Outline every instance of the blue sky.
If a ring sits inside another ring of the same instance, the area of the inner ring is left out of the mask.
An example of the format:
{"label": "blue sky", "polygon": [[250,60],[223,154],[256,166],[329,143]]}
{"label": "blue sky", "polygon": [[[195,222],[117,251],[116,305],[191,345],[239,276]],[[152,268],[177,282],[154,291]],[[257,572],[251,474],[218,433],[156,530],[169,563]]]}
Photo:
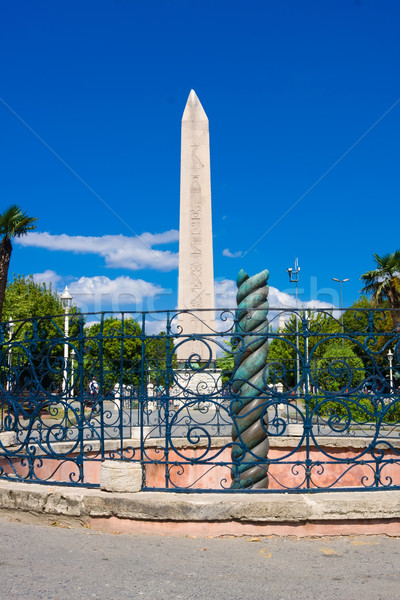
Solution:
{"label": "blue sky", "polygon": [[373,267],[372,254],[392,252],[399,247],[400,133],[400,4],[393,0],[324,1],[214,0],[27,1],[0,0],[1,83],[0,88],[0,210],[16,202],[38,221],[38,235],[15,245],[10,271],[53,281],[61,291],[67,283],[84,309],[175,308],[177,300],[177,232],[179,221],[180,121],[190,89],[195,89],[210,121],[215,276],[220,305],[233,295],[235,277],[241,266],[251,274],[266,268],[270,269],[271,303],[290,302],[286,294],[295,294],[286,271],[298,256],[301,268],[299,289],[301,301],[339,303],[338,287],[331,278],[351,278],[343,287],[344,305],[349,305],[359,296],[361,274]]}

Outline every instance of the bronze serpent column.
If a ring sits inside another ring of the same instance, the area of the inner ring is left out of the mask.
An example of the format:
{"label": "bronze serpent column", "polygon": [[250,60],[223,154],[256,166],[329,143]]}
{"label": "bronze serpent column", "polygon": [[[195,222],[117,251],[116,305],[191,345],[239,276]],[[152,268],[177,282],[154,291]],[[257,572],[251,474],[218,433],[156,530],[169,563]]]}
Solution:
{"label": "bronze serpent column", "polygon": [[269,444],[267,432],[268,422],[265,394],[267,375],[266,368],[268,349],[268,341],[267,337],[269,326],[267,319],[268,309],[268,283],[269,271],[265,270],[251,277],[242,269],[237,276],[237,318],[235,343],[237,352],[231,390],[233,396],[231,404],[233,422],[232,431],[232,449],[231,454],[233,465],[231,471],[231,489],[258,488],[268,488],[268,464],[267,459]]}

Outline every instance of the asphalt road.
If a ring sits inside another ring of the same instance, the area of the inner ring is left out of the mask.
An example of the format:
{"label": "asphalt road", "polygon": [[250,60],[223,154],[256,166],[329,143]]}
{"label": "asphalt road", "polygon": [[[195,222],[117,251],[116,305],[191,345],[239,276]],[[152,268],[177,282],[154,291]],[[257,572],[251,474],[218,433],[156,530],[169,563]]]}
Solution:
{"label": "asphalt road", "polygon": [[9,522],[0,516],[1,550],[1,573],[0,600],[85,600],[89,599],[112,600],[116,599],[181,600],[203,599],[240,600],[302,600],[306,599],[321,600],[392,600],[400,597],[400,539],[382,536],[305,539],[268,537],[252,538],[202,538],[119,535],[93,531],[88,529]]}

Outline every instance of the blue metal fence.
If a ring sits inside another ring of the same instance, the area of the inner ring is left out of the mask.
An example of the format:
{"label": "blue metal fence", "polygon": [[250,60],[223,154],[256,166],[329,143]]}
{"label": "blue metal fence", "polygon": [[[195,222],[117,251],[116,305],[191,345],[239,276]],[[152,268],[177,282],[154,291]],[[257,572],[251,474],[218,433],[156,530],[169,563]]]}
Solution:
{"label": "blue metal fence", "polygon": [[[270,328],[261,338],[268,340],[268,358],[258,382],[248,381],[238,389],[235,365],[261,335],[244,333],[238,329],[235,310],[220,310],[215,313],[215,326],[194,337],[179,328],[177,311],[112,314],[68,315],[69,333],[65,335],[65,315],[17,321],[12,332],[7,323],[0,324],[0,478],[68,485],[99,485],[99,466],[105,458],[140,461],[145,469],[144,489],[231,491],[232,481],[239,481],[239,491],[311,491],[331,489],[400,488],[400,335],[395,314],[388,310],[347,309],[342,322],[339,311],[270,309]],[[255,409],[236,410],[246,406],[246,389],[258,395],[257,417],[269,439],[268,457],[259,457],[254,449],[256,442],[243,433],[242,425]],[[239,478],[243,463],[263,468],[269,479],[269,489],[260,490]],[[211,351],[206,356],[217,356],[216,361],[193,355],[178,363],[175,348],[195,338]],[[191,316],[202,321],[202,311],[198,310]]]}

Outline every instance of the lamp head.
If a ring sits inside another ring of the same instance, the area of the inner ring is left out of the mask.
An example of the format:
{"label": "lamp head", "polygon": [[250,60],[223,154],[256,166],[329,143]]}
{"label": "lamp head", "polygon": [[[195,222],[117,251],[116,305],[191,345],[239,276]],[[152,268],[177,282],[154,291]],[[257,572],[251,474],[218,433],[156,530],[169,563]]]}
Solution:
{"label": "lamp head", "polygon": [[8,322],[9,327],[9,331],[12,335],[15,328],[15,324],[12,319],[12,317],[9,318],[9,324]]}
{"label": "lamp head", "polygon": [[63,292],[60,296],[62,304],[64,310],[69,309],[71,308],[72,304],[72,300],[73,298],[69,292],[68,287],[66,286]]}

